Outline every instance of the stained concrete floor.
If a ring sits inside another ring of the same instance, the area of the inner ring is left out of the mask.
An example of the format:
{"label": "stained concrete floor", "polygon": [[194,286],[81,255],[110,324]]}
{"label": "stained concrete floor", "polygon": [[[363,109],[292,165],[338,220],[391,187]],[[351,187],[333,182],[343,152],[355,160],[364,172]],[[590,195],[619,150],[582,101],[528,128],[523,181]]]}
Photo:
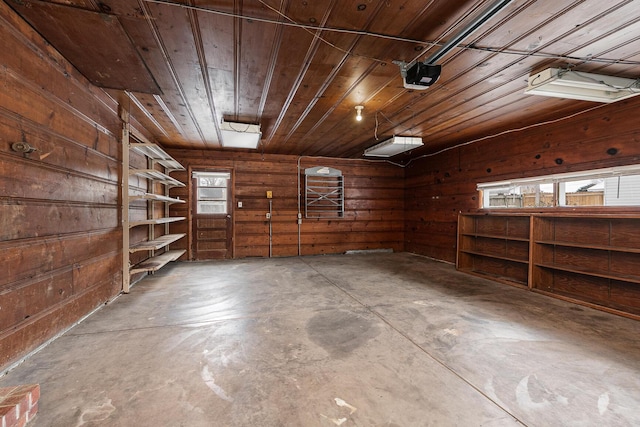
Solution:
{"label": "stained concrete floor", "polygon": [[456,272],[453,266],[408,254],[370,254],[174,264],[137,284],[129,295],[121,296],[0,379],[0,386],[40,382],[42,390],[39,413],[32,426],[347,426],[640,426],[640,323]]}

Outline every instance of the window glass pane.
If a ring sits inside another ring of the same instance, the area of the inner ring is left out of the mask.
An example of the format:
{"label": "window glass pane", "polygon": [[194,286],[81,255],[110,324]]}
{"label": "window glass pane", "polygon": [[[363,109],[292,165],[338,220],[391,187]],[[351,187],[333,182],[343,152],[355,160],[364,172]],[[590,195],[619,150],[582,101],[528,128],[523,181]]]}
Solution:
{"label": "window glass pane", "polygon": [[227,205],[226,201],[199,201],[197,207],[198,213],[205,214],[226,214],[228,210],[226,209]]}
{"label": "window glass pane", "polygon": [[227,188],[198,188],[198,200],[227,200]]}
{"label": "window glass pane", "polygon": [[521,186],[523,197],[523,207],[529,208],[536,207],[552,207],[554,202],[553,191],[553,184],[534,184],[530,185]]}
{"label": "window glass pane", "polygon": [[483,207],[488,208],[518,208],[523,207],[523,197],[520,186],[514,187],[494,188],[485,190],[483,199],[484,199]]}
{"label": "window glass pane", "polygon": [[222,177],[199,177],[198,180],[198,185],[201,187],[226,187],[227,183],[227,179]]}
{"label": "window glass pane", "polygon": [[604,206],[640,206],[640,175],[631,175],[629,176],[622,176],[607,178],[604,179]]}
{"label": "window glass pane", "polygon": [[560,206],[604,206],[604,179],[580,179],[582,180],[564,181],[559,183],[559,187],[558,202]]}

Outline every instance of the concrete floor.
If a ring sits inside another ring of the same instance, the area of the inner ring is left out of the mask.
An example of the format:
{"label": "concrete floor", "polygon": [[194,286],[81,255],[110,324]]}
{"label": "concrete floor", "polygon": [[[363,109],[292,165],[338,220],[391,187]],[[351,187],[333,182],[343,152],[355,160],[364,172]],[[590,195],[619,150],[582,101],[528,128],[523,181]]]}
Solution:
{"label": "concrete floor", "polygon": [[136,284],[131,293],[117,299],[0,379],[0,386],[40,382],[42,390],[39,413],[31,426],[328,426],[636,426],[640,425],[640,323],[456,272],[453,266],[408,254],[371,254],[175,264]]}

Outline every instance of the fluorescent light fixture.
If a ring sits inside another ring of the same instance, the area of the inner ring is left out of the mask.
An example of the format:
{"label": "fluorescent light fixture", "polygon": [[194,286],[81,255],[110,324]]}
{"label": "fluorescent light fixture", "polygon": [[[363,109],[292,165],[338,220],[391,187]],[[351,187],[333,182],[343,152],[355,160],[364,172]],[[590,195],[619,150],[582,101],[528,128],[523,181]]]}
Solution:
{"label": "fluorescent light fixture", "polygon": [[550,68],[540,72],[530,75],[528,81],[528,86],[524,93],[530,94],[589,101],[609,103],[628,98],[640,94],[640,79],[630,79],[575,71],[557,68]]}
{"label": "fluorescent light fixture", "polygon": [[415,137],[395,136],[365,150],[363,156],[382,157],[390,157],[419,147],[423,145],[421,137]]}
{"label": "fluorescent light fixture", "polygon": [[261,137],[260,125],[256,125],[234,122],[227,122],[223,120],[221,124],[222,142],[222,146],[226,148],[241,148],[256,149]]}

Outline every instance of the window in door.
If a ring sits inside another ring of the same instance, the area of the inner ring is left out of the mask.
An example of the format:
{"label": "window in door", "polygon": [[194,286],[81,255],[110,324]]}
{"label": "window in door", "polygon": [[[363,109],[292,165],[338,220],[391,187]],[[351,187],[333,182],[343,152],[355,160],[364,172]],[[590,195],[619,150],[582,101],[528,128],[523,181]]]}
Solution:
{"label": "window in door", "polygon": [[228,181],[230,178],[230,173],[218,172],[194,172],[194,177],[197,183],[197,214],[228,214]]}

